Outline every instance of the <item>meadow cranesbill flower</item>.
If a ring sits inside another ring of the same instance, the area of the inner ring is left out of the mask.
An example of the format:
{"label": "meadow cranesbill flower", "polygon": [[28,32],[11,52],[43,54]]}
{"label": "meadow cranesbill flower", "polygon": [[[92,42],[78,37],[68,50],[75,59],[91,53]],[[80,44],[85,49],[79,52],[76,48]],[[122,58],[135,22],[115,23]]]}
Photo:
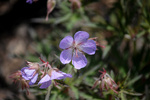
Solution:
{"label": "meadow cranesbill flower", "polygon": [[110,88],[112,90],[116,93],[119,93],[116,91],[118,88],[118,86],[115,82],[109,75],[110,74],[107,74],[105,69],[102,69],[105,71],[98,71],[102,73],[99,78],[94,84],[92,88],[95,88],[98,84],[99,82],[100,86],[100,88],[101,92],[104,88],[107,90]]}
{"label": "meadow cranesbill flower", "polygon": [[58,80],[63,79],[67,77],[71,78],[73,76],[71,74],[67,74],[61,71],[60,71],[56,68],[51,68],[45,76],[40,80],[38,84],[43,84],[39,87],[42,88],[46,88],[50,86],[52,82],[52,80],[57,79]]}
{"label": "meadow cranesbill flower", "polygon": [[36,81],[38,77],[39,68],[39,64],[38,63],[34,63],[28,62],[29,67],[25,67],[21,69],[22,77],[26,80],[31,80],[29,83],[29,85],[33,85]]}
{"label": "meadow cranesbill flower", "polygon": [[96,42],[94,40],[90,39],[87,38],[89,38],[89,34],[87,32],[83,31],[79,31],[75,33],[74,38],[74,39],[70,36],[66,36],[66,37],[62,39],[59,45],[60,48],[63,49],[63,50],[60,55],[60,61],[64,64],[70,63],[72,59],[72,63],[76,69],[80,69],[86,66],[87,64],[87,60],[84,54],[85,53],[90,54],[88,55],[92,55],[95,54],[96,48]]}

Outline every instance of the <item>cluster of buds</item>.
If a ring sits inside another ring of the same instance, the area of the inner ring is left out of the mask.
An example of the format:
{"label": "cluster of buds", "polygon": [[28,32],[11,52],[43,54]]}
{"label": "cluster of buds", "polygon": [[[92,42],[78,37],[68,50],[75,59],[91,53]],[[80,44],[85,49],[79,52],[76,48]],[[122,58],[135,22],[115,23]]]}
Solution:
{"label": "cluster of buds", "polygon": [[[55,78],[57,80],[63,79],[68,77],[71,78],[72,76],[71,74],[67,74],[63,72],[56,68],[52,68],[50,64],[47,62],[46,62],[40,58],[40,59],[42,62],[42,64],[38,63],[27,62],[28,67],[25,67],[20,70],[22,71],[18,71],[14,73],[11,76],[10,74],[10,78],[12,78],[14,83],[18,82],[17,81],[21,82],[22,89],[26,88],[24,89],[26,89],[28,94],[30,93],[28,91],[29,85],[33,85],[34,84],[39,80],[40,80],[38,83],[39,86],[41,84],[40,88],[42,89],[47,88],[51,85],[53,79],[55,82]],[[42,75],[39,77],[37,76]]]}
{"label": "cluster of buds", "polygon": [[115,82],[109,75],[110,74],[107,74],[105,69],[103,68],[104,71],[98,71],[102,73],[99,78],[100,79],[96,80],[92,88],[92,89],[96,87],[98,84],[100,87],[101,92],[103,89],[104,91],[104,88],[107,90],[111,89],[112,90],[116,93],[118,94],[117,90],[118,88],[118,86]]}
{"label": "cluster of buds", "polygon": [[25,89],[26,89],[27,93],[28,94],[29,94],[28,87],[29,89],[29,84],[28,83],[22,76],[22,75],[21,71],[18,71],[10,75],[10,78],[14,80],[13,81],[15,84],[19,82],[19,83],[21,86],[22,90]]}

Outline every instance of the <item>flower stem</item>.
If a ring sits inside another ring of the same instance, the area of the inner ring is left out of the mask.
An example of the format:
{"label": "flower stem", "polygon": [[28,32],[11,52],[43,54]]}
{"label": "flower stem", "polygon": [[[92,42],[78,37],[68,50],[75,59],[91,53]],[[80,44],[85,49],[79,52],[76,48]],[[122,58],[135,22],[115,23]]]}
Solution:
{"label": "flower stem", "polygon": [[51,90],[53,86],[53,84],[51,84],[48,88],[47,95],[46,93],[45,100],[51,100],[49,99],[51,91]]}

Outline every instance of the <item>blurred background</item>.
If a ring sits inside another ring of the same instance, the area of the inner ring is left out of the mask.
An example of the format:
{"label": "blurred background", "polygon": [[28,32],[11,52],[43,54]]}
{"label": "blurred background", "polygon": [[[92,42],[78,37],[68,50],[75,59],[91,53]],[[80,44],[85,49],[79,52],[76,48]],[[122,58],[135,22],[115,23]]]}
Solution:
{"label": "blurred background", "polygon": [[[47,12],[47,0],[39,0],[30,4],[26,3],[26,0],[1,0],[0,3],[0,100],[44,100],[48,89],[41,89],[37,86],[29,88],[30,95],[26,95],[25,89],[22,92],[20,84],[13,84],[12,80],[8,76],[26,66],[26,60],[33,62],[40,62],[39,57],[41,57],[51,63],[56,67],[65,72],[73,75],[73,78],[64,80],[62,84],[68,85],[69,87],[62,86],[58,87],[53,87],[51,91],[50,100],[150,100],[150,37],[150,0],[69,0],[56,0],[56,5],[52,12],[50,13],[48,21],[45,20]],[[64,37],[69,35],[73,36],[78,31],[87,31],[90,35],[90,37],[98,37],[97,41],[106,48],[98,48],[95,55],[86,55],[89,64],[84,68],[76,72],[70,64],[64,66],[59,60],[59,56],[62,50],[59,47],[59,43]],[[100,74],[97,70],[101,70],[105,68],[107,72],[115,81],[118,84],[120,93],[116,95],[112,90],[104,91],[102,96],[98,86],[97,88],[91,89],[94,83],[98,78]]]}

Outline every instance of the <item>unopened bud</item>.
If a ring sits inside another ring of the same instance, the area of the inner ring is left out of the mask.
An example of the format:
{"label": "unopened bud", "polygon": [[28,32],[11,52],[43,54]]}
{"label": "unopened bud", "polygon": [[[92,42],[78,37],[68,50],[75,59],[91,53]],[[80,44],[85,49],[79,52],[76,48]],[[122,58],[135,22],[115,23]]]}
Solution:
{"label": "unopened bud", "polygon": [[48,19],[49,14],[53,11],[53,10],[56,4],[56,0],[47,0],[47,11],[46,22]]}

